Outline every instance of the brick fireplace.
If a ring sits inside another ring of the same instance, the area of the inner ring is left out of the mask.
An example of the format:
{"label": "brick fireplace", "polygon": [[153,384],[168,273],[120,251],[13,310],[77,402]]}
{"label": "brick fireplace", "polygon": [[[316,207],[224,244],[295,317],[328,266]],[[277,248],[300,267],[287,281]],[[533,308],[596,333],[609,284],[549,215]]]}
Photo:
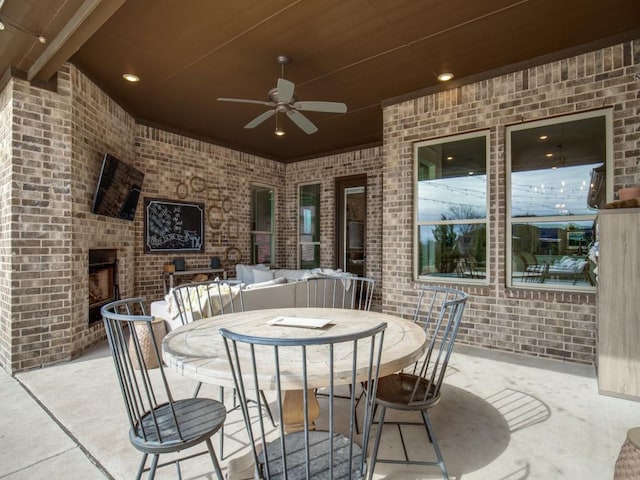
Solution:
{"label": "brick fireplace", "polygon": [[91,249],[89,253],[88,297],[89,309],[88,321],[90,325],[101,320],[100,312],[100,308],[104,305],[119,298],[119,293],[117,269],[117,249]]}

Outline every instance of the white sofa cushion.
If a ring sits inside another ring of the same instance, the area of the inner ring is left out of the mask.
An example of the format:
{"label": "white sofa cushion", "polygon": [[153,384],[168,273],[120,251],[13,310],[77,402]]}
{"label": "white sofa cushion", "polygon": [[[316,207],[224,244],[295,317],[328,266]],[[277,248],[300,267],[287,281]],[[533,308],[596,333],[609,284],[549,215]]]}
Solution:
{"label": "white sofa cushion", "polygon": [[277,269],[273,271],[274,274],[274,278],[284,278],[288,280],[301,280],[311,275],[311,271],[304,269],[293,270],[289,269]]}
{"label": "white sofa cushion", "polygon": [[249,290],[258,288],[262,288],[275,285],[279,285],[287,283],[287,279],[283,277],[278,277],[280,278],[274,278],[270,280],[262,282],[254,283],[250,284],[245,287],[245,290]]}

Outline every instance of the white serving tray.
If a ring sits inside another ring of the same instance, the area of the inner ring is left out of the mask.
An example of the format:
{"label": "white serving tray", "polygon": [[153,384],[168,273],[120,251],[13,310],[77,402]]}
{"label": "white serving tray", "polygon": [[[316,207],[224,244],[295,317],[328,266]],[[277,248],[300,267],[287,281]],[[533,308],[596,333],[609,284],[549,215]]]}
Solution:
{"label": "white serving tray", "polygon": [[289,317],[279,316],[267,322],[269,325],[282,326],[295,327],[318,328],[322,328],[331,322],[329,321],[331,320],[314,318],[296,317]]}

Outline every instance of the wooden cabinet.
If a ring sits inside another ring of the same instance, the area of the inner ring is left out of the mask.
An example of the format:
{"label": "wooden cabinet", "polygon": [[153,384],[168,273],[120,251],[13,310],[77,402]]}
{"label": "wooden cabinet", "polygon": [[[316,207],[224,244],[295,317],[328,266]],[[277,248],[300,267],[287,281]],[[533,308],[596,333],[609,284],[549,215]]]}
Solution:
{"label": "wooden cabinet", "polygon": [[598,320],[597,364],[599,389],[601,393],[627,397],[640,397],[640,212],[640,208],[601,210],[598,216],[599,238],[598,282],[597,308]]}

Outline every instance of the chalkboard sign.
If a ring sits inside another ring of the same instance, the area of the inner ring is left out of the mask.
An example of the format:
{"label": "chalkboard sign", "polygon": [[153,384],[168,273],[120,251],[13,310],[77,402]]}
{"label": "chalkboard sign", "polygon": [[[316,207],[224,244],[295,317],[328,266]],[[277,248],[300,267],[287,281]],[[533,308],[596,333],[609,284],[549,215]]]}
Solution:
{"label": "chalkboard sign", "polygon": [[145,199],[145,252],[150,253],[179,251],[184,252],[204,252],[204,204],[169,200],[151,199]]}

